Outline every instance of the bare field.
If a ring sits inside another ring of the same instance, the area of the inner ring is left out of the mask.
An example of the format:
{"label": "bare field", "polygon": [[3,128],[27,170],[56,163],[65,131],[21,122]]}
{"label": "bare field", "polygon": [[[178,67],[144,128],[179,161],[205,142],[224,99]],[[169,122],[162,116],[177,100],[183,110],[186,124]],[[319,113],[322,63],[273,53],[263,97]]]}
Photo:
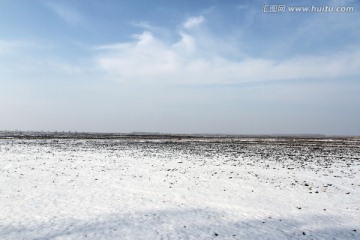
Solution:
{"label": "bare field", "polygon": [[360,138],[280,137],[233,137],[165,135],[24,134],[12,135],[1,133],[0,141],[0,239],[7,239],[360,239]]}

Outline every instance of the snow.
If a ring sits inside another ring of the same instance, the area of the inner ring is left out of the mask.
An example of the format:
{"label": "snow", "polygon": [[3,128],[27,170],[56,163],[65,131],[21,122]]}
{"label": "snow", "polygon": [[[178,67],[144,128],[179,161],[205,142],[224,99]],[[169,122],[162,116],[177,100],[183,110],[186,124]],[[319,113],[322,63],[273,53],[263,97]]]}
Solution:
{"label": "snow", "polygon": [[360,239],[360,138],[311,139],[297,138],[223,138],[207,137],[181,138],[175,137],[165,138],[155,137],[151,138],[127,137],[112,139],[40,138],[0,138],[0,239]]}

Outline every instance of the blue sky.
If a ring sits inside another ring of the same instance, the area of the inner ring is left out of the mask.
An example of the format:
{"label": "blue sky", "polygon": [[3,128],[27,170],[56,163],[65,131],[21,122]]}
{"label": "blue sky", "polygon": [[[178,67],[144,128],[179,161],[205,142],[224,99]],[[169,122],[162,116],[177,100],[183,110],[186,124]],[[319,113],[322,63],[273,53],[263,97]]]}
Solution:
{"label": "blue sky", "polygon": [[[360,135],[360,5],[358,1],[329,0],[253,1],[213,0],[184,1],[166,0],[129,1],[95,0],[82,1],[78,0],[50,1],[0,0],[0,130],[88,131],[97,132],[126,132],[139,131],[181,133],[277,134],[301,134],[316,133],[333,135]],[[354,7],[354,12],[288,12],[288,6],[349,6]],[[263,6],[286,4],[286,12],[268,13],[262,11]]]}

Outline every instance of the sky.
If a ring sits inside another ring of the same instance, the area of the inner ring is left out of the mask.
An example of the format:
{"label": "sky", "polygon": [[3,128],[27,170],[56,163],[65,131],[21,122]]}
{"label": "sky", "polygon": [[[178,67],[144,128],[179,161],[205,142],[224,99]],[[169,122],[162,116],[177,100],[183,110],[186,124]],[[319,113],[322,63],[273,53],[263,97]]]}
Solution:
{"label": "sky", "polygon": [[[241,1],[229,0],[125,0],[121,1],[113,0],[0,0],[0,130],[41,131],[115,132],[119,133],[142,132],[185,133],[260,134],[301,134],[360,135],[360,2],[355,0],[272,0]],[[347,12],[332,11],[292,12],[291,7],[353,7],[353,11]],[[281,12],[279,5],[286,8]]]}

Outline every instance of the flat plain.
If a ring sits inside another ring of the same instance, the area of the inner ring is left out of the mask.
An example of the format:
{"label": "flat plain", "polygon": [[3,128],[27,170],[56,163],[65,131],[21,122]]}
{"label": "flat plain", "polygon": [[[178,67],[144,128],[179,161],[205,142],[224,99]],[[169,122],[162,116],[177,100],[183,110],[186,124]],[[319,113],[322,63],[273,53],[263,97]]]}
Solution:
{"label": "flat plain", "polygon": [[283,137],[173,135],[148,135],[32,133],[20,134],[1,133],[0,141],[0,239],[360,239],[360,137],[319,137],[311,136]]}

